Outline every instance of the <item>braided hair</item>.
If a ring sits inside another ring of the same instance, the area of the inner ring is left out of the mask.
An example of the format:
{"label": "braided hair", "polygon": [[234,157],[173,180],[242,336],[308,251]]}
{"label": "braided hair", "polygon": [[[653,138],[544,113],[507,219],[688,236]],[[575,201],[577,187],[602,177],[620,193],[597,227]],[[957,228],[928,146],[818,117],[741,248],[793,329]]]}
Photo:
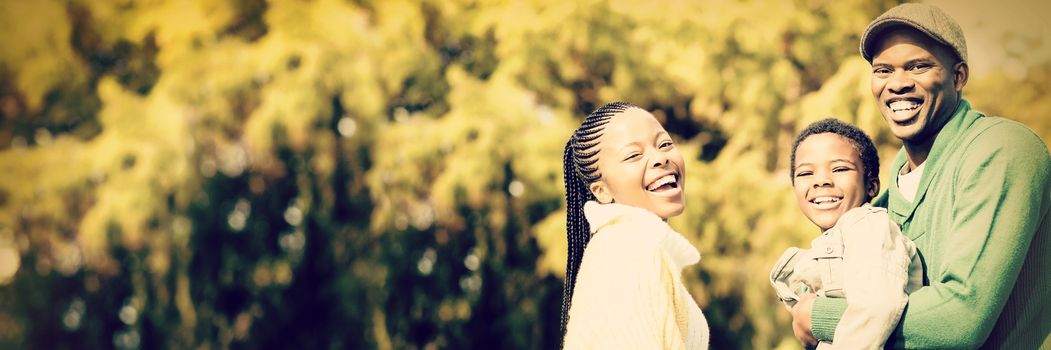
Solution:
{"label": "braided hair", "polygon": [[584,250],[590,239],[590,227],[584,215],[583,206],[587,201],[596,199],[587,186],[603,177],[596,166],[598,150],[599,138],[612,117],[630,108],[639,108],[629,103],[623,102],[611,102],[599,108],[587,116],[578,129],[572,134],[565,147],[563,159],[567,206],[567,237],[568,247],[566,277],[564,286],[561,319],[561,333],[564,340],[574,286]]}
{"label": "braided hair", "polygon": [[873,182],[877,183],[877,191],[879,180],[878,176],[879,166],[879,160],[877,151],[873,142],[865,132],[853,125],[834,118],[827,118],[812,123],[799,133],[792,145],[789,174],[793,184],[795,179],[796,157],[798,146],[809,136],[825,133],[832,133],[844,137],[856,150],[864,168],[864,178],[866,189],[866,202],[872,199],[868,197],[869,190],[867,186]]}

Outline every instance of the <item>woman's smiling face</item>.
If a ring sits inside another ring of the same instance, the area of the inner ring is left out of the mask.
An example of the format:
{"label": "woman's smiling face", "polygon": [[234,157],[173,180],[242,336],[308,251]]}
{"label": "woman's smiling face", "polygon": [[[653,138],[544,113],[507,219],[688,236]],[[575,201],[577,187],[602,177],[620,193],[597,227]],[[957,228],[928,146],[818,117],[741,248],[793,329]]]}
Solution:
{"label": "woman's smiling face", "polygon": [[670,136],[652,114],[637,108],[631,108],[610,119],[599,139],[597,168],[602,178],[590,185],[591,192],[603,203],[615,202],[646,209],[665,219],[681,214],[685,203],[683,193],[685,182],[685,170],[683,157],[673,142]]}

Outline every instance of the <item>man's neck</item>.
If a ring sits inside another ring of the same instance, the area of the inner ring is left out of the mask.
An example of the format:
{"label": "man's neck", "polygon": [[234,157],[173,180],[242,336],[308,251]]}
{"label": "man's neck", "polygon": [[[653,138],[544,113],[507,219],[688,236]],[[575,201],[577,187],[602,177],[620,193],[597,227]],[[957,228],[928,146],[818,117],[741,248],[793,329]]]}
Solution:
{"label": "man's neck", "polygon": [[933,145],[933,137],[926,142],[917,144],[906,142],[904,144],[907,162],[906,163],[907,169],[906,174],[925,162],[930,152]]}
{"label": "man's neck", "polygon": [[930,135],[926,137],[921,137],[922,141],[914,142],[903,140],[903,145],[906,151],[907,165],[910,172],[926,161],[937,138],[950,119],[952,119],[962,103],[963,99],[961,98],[956,101],[955,106],[950,110],[949,115],[939,118],[934,118],[935,122],[940,123],[935,131]]}

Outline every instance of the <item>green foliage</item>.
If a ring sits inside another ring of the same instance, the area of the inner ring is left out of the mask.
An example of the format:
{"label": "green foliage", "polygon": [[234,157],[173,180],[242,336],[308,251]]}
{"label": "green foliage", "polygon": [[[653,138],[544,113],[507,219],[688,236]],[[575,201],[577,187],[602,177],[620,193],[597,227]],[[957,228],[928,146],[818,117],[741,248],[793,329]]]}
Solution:
{"label": "green foliage", "polygon": [[[644,4],[628,1],[265,1],[257,0],[128,2],[123,1],[0,1],[0,114],[0,339],[0,347],[31,348],[555,348],[566,252],[560,156],[567,136],[585,114],[607,101],[626,100],[653,111],[680,142],[687,157],[687,211],[671,223],[698,247],[704,259],[685,273],[688,286],[709,319],[715,348],[794,348],[788,313],[777,303],[764,276],[784,247],[806,244],[817,231],[797,211],[787,177],[788,149],[797,129],[830,115],[856,123],[875,137],[885,160],[898,148],[870,100],[867,64],[856,55],[857,37],[867,22],[894,2],[839,1],[671,2]],[[980,109],[1024,121],[1046,139],[1051,135],[1046,98],[1050,68],[1040,65],[1021,81],[995,76],[973,81],[966,94]]]}

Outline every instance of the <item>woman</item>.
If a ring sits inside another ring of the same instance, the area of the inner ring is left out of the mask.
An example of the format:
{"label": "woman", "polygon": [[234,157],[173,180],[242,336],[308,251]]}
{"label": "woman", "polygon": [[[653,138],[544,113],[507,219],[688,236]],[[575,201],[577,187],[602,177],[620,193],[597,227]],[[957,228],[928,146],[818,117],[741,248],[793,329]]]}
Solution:
{"label": "woman", "polygon": [[567,223],[568,255],[562,314],[563,348],[707,349],[709,333],[705,318],[681,281],[681,268],[697,263],[700,257],[696,249],[682,236],[667,225],[666,220],[683,212],[685,171],[683,158],[666,131],[650,113],[628,103],[614,102],[600,108],[589,115],[568,141],[564,154],[564,170],[567,198]]}

